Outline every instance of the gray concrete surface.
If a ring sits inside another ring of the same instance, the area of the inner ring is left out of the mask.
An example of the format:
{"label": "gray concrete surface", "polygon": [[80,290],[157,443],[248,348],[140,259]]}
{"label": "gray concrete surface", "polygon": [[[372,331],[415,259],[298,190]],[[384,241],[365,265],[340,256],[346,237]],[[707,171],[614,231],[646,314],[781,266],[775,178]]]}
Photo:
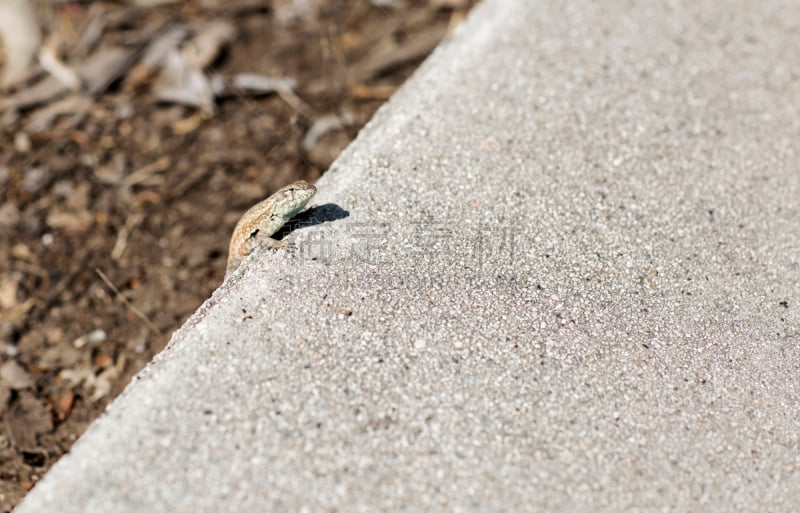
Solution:
{"label": "gray concrete surface", "polygon": [[289,234],[301,247],[295,255],[257,253],[220,289],[18,508],[18,512],[433,511],[796,511],[800,502],[800,172],[800,52],[797,42],[800,5],[780,2],[599,2],[488,0],[379,113],[319,185],[317,218],[331,218]]}

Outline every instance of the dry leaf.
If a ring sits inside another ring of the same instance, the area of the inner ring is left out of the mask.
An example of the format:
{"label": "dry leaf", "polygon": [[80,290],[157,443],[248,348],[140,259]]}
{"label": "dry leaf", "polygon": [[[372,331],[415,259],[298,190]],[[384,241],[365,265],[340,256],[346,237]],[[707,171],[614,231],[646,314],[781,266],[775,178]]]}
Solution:
{"label": "dry leaf", "polygon": [[148,46],[144,54],[137,64],[132,68],[125,80],[124,86],[127,91],[131,91],[141,86],[157,72],[162,68],[167,56],[170,52],[176,51],[188,34],[188,29],[185,25],[179,24],[170,27],[155,38]]}
{"label": "dry leaf", "polygon": [[214,94],[209,80],[202,71],[192,66],[186,58],[177,50],[173,50],[166,57],[163,70],[154,89],[154,94],[158,100],[163,101],[198,107],[210,114],[215,111]]}
{"label": "dry leaf", "polygon": [[6,58],[5,67],[0,82],[0,86],[7,87],[13,85],[27,76],[32,61],[39,47],[41,39],[40,30],[32,4],[29,0],[0,0],[0,38],[3,44]]}
{"label": "dry leaf", "polygon": [[50,403],[57,416],[59,421],[63,421],[68,416],[72,409],[74,402],[75,394],[72,390],[68,390],[57,396],[50,397]]}

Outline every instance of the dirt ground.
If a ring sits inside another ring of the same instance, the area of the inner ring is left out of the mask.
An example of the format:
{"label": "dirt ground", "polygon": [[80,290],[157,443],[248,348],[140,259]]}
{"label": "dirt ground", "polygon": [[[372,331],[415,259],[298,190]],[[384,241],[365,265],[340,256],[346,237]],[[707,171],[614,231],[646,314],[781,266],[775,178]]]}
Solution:
{"label": "dirt ground", "polygon": [[[440,39],[462,19],[473,0],[399,0],[170,1],[154,2],[38,2],[37,16],[43,30],[43,46],[50,46],[68,68],[79,69],[102,49],[122,49],[110,79],[101,74],[112,65],[86,66],[80,91],[30,97],[49,70],[36,72],[25,83],[0,95],[0,449],[0,509],[10,511],[148,361],[164,347],[171,335],[223,280],[229,235],[240,214],[249,206],[296,178],[314,181]],[[209,57],[188,74],[193,80],[170,83],[165,77],[172,64],[184,62],[143,66],[144,56],[163,35],[178,28],[173,51],[184,57],[212,42]],[[238,73],[277,78],[277,88],[262,79],[254,88]],[[217,79],[212,103],[202,86]],[[221,37],[205,37],[217,30]]]}

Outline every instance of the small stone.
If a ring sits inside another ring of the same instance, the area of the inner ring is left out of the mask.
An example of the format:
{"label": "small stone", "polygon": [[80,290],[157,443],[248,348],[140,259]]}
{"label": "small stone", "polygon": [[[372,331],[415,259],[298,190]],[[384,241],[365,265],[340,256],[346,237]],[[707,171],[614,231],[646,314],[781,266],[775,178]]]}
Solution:
{"label": "small stone", "polygon": [[16,243],[12,248],[12,256],[19,259],[27,261],[33,261],[34,255],[30,248],[26,245],[22,243]]}
{"label": "small stone", "polygon": [[32,147],[30,137],[24,132],[20,131],[15,134],[14,139],[14,144],[15,150],[19,153],[24,154],[29,153]]}
{"label": "small stone", "polygon": [[81,348],[87,345],[95,346],[107,340],[107,335],[105,331],[101,329],[98,329],[76,339],[73,343],[74,347]]}

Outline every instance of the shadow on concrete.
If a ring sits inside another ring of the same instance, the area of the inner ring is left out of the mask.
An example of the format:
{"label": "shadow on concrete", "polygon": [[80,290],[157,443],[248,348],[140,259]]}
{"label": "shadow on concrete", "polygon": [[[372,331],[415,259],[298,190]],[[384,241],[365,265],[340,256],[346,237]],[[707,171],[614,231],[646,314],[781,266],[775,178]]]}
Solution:
{"label": "shadow on concrete", "polygon": [[299,214],[280,229],[273,237],[279,240],[297,229],[305,228],[339,220],[349,217],[350,213],[334,203],[328,203],[323,205],[313,207]]}

